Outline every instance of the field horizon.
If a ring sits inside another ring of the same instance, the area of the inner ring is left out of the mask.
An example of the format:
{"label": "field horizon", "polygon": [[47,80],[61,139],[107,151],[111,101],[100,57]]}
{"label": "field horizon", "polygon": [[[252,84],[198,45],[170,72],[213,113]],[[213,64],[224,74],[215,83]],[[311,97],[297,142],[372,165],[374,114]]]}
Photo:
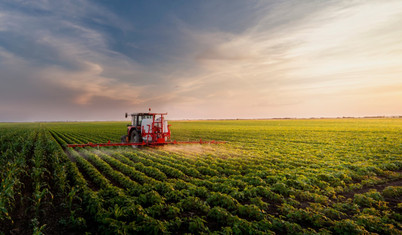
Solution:
{"label": "field horizon", "polygon": [[[374,116],[358,116],[328,117],[286,117],[264,118],[209,118],[195,119],[197,118],[191,119],[166,119],[169,121],[225,121],[242,120],[246,121],[248,120],[252,121],[265,120],[306,120],[329,119],[395,119],[402,118],[402,115],[378,115]],[[39,121],[18,121],[14,122],[10,121],[0,121],[0,123],[54,123],[87,122],[129,122],[129,120],[125,121],[126,120],[52,120],[50,121],[43,120]]]}

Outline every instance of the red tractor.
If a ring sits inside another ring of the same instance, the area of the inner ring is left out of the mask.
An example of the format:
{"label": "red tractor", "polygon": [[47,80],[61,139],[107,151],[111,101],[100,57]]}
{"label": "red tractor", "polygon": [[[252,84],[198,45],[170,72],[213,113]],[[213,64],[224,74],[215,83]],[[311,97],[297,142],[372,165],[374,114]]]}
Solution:
{"label": "red tractor", "polygon": [[[157,144],[163,144],[170,140],[170,131],[169,126],[167,122],[168,121],[164,119],[164,115],[167,115],[167,113],[132,113],[131,116],[132,117],[131,124],[127,126],[127,135],[122,136],[121,141],[123,143],[134,143]],[[127,118],[128,114],[126,113],[125,117]]]}
{"label": "red tractor", "polygon": [[[132,118],[131,125],[127,125],[127,135],[123,135],[121,138],[121,143],[111,143],[110,141],[107,143],[98,143],[76,144],[68,144],[67,147],[91,147],[114,146],[131,146],[135,147],[140,146],[153,146],[171,144],[191,144],[195,143],[204,144],[214,144],[227,143],[223,141],[202,141],[200,138],[200,141],[183,141],[179,142],[170,140],[170,131],[169,126],[167,122],[164,117],[168,113],[153,113],[149,112],[147,113],[134,113],[130,114]],[[125,117],[127,118],[128,114],[126,113]]]}

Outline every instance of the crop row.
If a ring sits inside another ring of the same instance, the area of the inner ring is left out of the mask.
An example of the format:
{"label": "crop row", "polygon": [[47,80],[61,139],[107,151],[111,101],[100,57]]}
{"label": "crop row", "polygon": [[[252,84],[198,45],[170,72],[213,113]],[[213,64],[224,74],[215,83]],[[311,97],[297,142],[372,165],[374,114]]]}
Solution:
{"label": "crop row", "polygon": [[69,190],[70,186],[67,179],[67,174],[65,164],[70,163],[60,147],[49,133],[38,124],[27,124],[23,125],[16,125],[15,128],[5,129],[0,129],[0,135],[4,141],[0,142],[0,176],[1,180],[0,215],[0,231],[18,231],[22,233],[31,233],[40,234],[48,229],[52,230],[61,224],[49,224],[55,217],[48,216],[55,210],[65,215],[69,215],[69,210],[61,203]]}
{"label": "crop row", "polygon": [[[21,189],[24,185],[21,181],[22,175],[26,173],[27,164],[26,161],[25,156],[29,151],[32,148],[33,142],[29,141],[35,133],[27,133],[21,130],[2,130],[0,146],[1,148],[1,156],[0,161],[1,169],[0,174],[1,182],[0,191],[1,189],[0,206],[0,221],[13,221],[10,212],[15,209],[16,200],[21,194]],[[28,140],[23,145],[21,140],[24,139]]]}
{"label": "crop row", "polygon": [[[175,175],[167,173],[172,169],[154,161],[156,154],[145,151],[140,154],[132,152],[113,153],[109,155],[97,150],[95,154],[85,150],[80,153],[96,166],[102,174],[114,180],[123,179],[120,174],[124,174],[131,178],[117,183],[121,188],[127,190],[127,194],[138,196],[145,195],[142,200],[137,197],[134,201],[150,212],[154,219],[160,219],[163,211],[160,206],[156,209],[159,204],[168,205],[178,208],[178,214],[194,214],[193,218],[199,219],[198,223],[202,225],[197,231],[209,231],[208,221],[217,221],[223,228],[234,221],[249,229],[250,223],[254,224],[259,221],[262,223],[258,229],[269,228],[275,230],[280,228],[273,227],[272,223],[278,222],[276,218],[272,217],[269,212],[294,216],[289,218],[293,222],[287,225],[286,229],[302,229],[297,225],[307,218],[310,225],[318,227],[339,226],[336,220],[345,217],[346,213],[339,209],[339,205],[345,206],[349,203],[336,203],[337,199],[332,203],[327,196],[321,194],[316,190],[312,192],[292,187],[283,183],[267,184],[255,183],[248,178],[240,174],[224,178],[220,177],[196,178],[186,175],[182,182],[183,175]],[[135,165],[140,163],[147,166],[151,166],[169,175],[169,179],[161,184],[156,181],[150,181],[145,184],[140,180],[138,185],[123,186],[135,178],[130,176],[135,169]],[[315,205],[334,206],[329,210],[325,210],[321,207],[313,213],[301,206],[302,201],[310,201]],[[145,201],[144,197],[152,199]],[[163,159],[163,154],[159,156]],[[338,213],[338,217],[333,215]]]}
{"label": "crop row", "polygon": [[65,135],[69,137],[71,142],[67,143],[72,144],[82,142],[86,143],[91,142],[95,143],[100,142],[100,143],[109,141],[114,142],[120,142],[120,137],[124,134],[125,130],[125,125],[120,125],[115,127],[111,127],[109,123],[102,123],[100,122],[95,124],[93,123],[70,123],[68,129],[64,128],[64,124],[54,123],[47,123],[46,128],[53,132]]}
{"label": "crop row", "polygon": [[[84,156],[90,160],[88,161],[74,153],[75,157],[74,157],[81,169],[84,169],[92,181],[105,188],[112,189],[112,187],[105,177],[98,171],[95,166],[99,167],[103,174],[117,181],[120,186],[127,189],[129,194],[135,193],[134,189],[137,189],[137,197],[133,198],[135,204],[140,205],[150,214],[159,219],[164,216],[167,216],[173,219],[181,213],[196,211],[202,208],[202,214],[209,215],[208,219],[213,219],[219,215],[219,213],[226,213],[232,220],[236,220],[240,223],[250,225],[250,222],[232,215],[223,208],[210,210],[210,207],[203,201],[197,197],[195,197],[198,191],[197,187],[193,186],[193,189],[189,191],[195,193],[189,195],[186,192],[187,187],[185,183],[179,181],[175,183],[157,183],[153,185],[144,184],[140,189],[137,185],[126,186],[128,179],[124,179],[118,172],[111,172],[111,169],[95,154],[84,151],[88,154]],[[200,217],[190,219],[198,222],[197,228],[192,228],[193,231],[208,231],[208,229]],[[164,230],[165,229],[172,226],[177,226],[177,220],[166,222]],[[217,195],[214,195],[209,199],[211,203],[217,199]],[[123,180],[119,180],[114,175],[119,175]],[[166,205],[167,201],[176,202]],[[89,166],[89,162],[94,164]],[[193,221],[187,223],[193,224]],[[117,191],[121,190],[113,189]],[[178,194],[175,192],[181,192]]]}

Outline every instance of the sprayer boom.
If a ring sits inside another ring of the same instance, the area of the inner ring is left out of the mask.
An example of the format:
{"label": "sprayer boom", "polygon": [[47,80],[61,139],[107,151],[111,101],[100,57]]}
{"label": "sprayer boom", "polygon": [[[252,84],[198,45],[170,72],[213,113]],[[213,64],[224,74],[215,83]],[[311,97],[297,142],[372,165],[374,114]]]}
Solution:
{"label": "sprayer boom", "polygon": [[97,143],[77,144],[68,144],[67,147],[73,147],[71,148],[78,147],[94,147],[115,146],[156,146],[169,145],[190,144],[222,144],[227,142],[225,141],[202,141],[200,138],[200,141],[180,141],[160,142],[161,143],[156,142],[144,143],[146,142],[138,143],[111,143],[110,141],[107,143]]}

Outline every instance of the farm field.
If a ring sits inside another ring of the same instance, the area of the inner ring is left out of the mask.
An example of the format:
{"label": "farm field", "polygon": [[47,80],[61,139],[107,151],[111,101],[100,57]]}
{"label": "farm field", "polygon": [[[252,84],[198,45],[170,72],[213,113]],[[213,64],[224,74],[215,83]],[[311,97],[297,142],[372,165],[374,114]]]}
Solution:
{"label": "farm field", "polygon": [[229,142],[221,145],[190,145],[149,148],[113,147],[76,149],[66,148],[66,144],[77,143],[119,142],[126,129],[126,122],[20,123],[0,123],[0,175],[1,179],[0,216],[0,234],[81,234],[85,231],[94,234],[131,234],[135,233],[152,234],[170,233],[263,234],[362,234],[366,233],[389,234],[402,234],[402,119],[313,119],[309,120],[235,120],[213,121],[171,121],[172,138],[179,141],[194,140],[216,140]]}

